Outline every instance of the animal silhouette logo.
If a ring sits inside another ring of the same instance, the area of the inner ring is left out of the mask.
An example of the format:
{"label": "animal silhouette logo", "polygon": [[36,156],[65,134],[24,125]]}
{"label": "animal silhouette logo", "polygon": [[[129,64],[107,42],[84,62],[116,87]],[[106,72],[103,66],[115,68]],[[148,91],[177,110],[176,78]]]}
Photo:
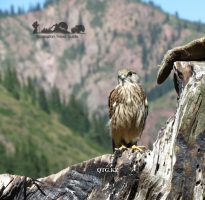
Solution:
{"label": "animal silhouette logo", "polygon": [[34,29],[33,32],[33,34],[37,34],[38,33],[39,25],[37,21],[35,21],[32,25]]}
{"label": "animal silhouette logo", "polygon": [[36,21],[32,24],[34,31],[33,29],[33,34],[50,34],[54,33],[69,34],[80,34],[85,33],[85,29],[84,25],[76,25],[75,27],[71,28],[71,31],[68,31],[68,24],[65,22],[60,22],[55,24],[48,28],[42,28],[44,29],[40,30],[40,24]]}
{"label": "animal silhouette logo", "polygon": [[78,33],[85,32],[85,27],[82,25],[76,25],[75,27],[71,29],[71,32],[74,33]]}

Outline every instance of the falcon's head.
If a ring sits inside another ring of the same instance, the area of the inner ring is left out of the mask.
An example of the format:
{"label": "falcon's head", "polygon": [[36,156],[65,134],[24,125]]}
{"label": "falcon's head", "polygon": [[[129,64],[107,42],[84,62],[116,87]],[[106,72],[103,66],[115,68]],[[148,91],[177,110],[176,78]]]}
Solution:
{"label": "falcon's head", "polygon": [[140,82],[139,78],[135,71],[126,69],[121,69],[123,70],[119,70],[118,75],[118,83],[121,85],[127,84],[128,83],[139,84]]}

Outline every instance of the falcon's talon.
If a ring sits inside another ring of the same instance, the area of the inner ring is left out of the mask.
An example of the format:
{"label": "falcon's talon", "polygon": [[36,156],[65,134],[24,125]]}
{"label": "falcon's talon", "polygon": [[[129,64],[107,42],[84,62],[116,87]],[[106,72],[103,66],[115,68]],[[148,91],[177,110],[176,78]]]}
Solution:
{"label": "falcon's talon", "polygon": [[133,145],[131,148],[131,149],[136,151],[137,150],[141,152],[145,151],[146,149],[146,147],[144,146],[139,146]]}
{"label": "falcon's talon", "polygon": [[116,149],[122,151],[128,150],[129,149],[125,146],[123,145],[119,148]]}

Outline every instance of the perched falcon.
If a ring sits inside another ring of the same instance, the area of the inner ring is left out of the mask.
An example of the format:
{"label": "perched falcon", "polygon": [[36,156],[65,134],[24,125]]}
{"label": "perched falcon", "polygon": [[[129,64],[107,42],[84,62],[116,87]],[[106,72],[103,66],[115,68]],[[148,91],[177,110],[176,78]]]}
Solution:
{"label": "perched falcon", "polygon": [[110,93],[108,105],[109,105],[109,115],[110,119],[109,123],[112,135],[113,152],[115,148],[126,147],[132,147],[133,145],[137,145],[137,141],[138,141],[144,129],[146,120],[148,113],[148,104],[146,96],[144,91],[139,81],[139,77],[133,70],[123,69],[118,72],[118,84],[114,90]]}

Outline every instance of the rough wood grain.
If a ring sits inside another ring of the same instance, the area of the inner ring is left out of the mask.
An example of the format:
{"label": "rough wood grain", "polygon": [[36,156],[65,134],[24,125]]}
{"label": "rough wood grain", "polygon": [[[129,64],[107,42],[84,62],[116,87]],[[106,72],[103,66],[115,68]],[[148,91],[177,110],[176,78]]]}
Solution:
{"label": "rough wood grain", "polygon": [[0,175],[0,199],[5,200],[17,199],[44,200],[53,199],[84,200],[82,199],[97,200],[113,199],[120,200],[161,200],[165,199],[174,200],[203,200],[205,197],[204,187],[205,155],[205,62],[176,62],[174,65],[176,80],[179,87],[179,99],[175,115],[169,118],[165,126],[159,132],[157,140],[153,145],[153,151],[147,150],[144,152],[132,152],[130,149],[123,152],[118,151],[114,154],[104,155],[84,162],[70,167],[50,176],[36,180],[26,177],[6,174]]}

